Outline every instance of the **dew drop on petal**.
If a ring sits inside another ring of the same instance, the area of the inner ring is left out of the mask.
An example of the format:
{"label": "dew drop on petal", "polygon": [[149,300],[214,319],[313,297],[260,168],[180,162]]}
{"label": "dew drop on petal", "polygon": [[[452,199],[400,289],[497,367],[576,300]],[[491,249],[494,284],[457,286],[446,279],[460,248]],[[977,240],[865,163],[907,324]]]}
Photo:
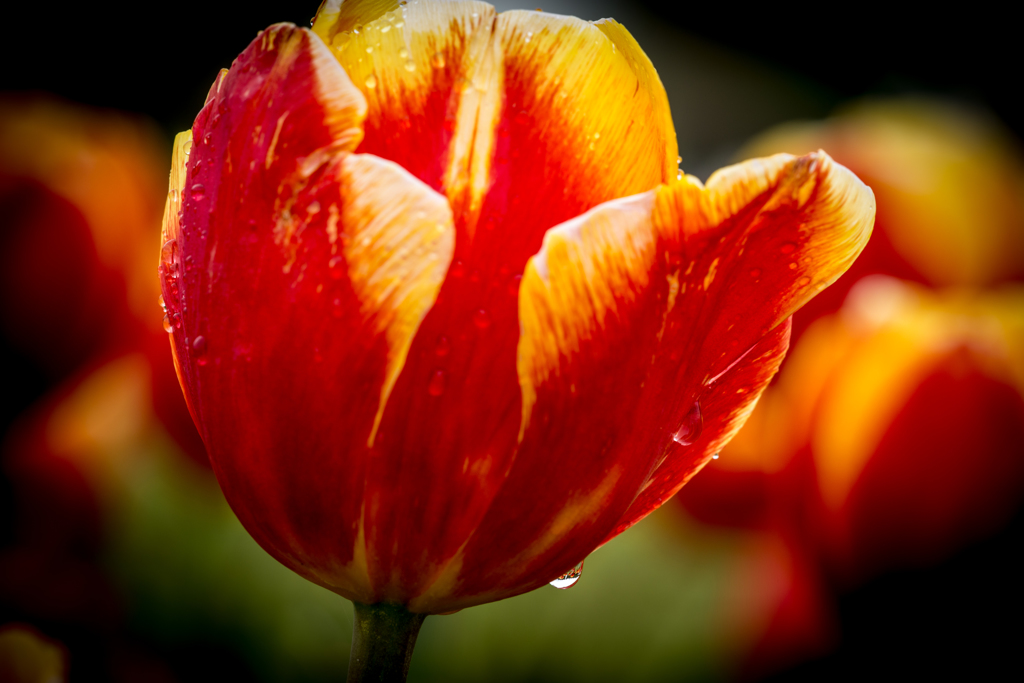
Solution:
{"label": "dew drop on petal", "polygon": [[699,439],[702,433],[703,423],[699,402],[695,401],[683,419],[682,423],[673,436],[674,441],[684,446],[690,446]]}
{"label": "dew drop on petal", "polygon": [[399,49],[399,57],[403,59],[408,59],[409,57],[409,52],[407,48],[403,47]]}
{"label": "dew drop on petal", "polygon": [[183,151],[186,156],[190,155],[191,150],[192,146],[192,140],[186,140],[182,147]]}
{"label": "dew drop on petal", "polygon": [[790,254],[794,252],[797,246],[793,243],[784,243],[780,249],[781,253],[786,254]]}
{"label": "dew drop on petal", "polygon": [[797,286],[803,287],[807,286],[811,281],[809,277],[804,276],[800,278],[797,282]]}
{"label": "dew drop on petal", "polygon": [[428,393],[432,396],[436,397],[442,395],[445,389],[446,379],[446,375],[443,370],[437,369],[432,375],[428,385]]}
{"label": "dew drop on petal", "polygon": [[365,84],[367,88],[371,89],[375,88],[377,84],[377,80],[374,74],[370,74],[365,80]]}
{"label": "dew drop on petal", "polygon": [[174,326],[169,315],[165,313],[162,320],[163,328],[167,333],[172,333],[174,329]]}
{"label": "dew drop on petal", "polygon": [[790,262],[788,266],[790,270],[794,270],[798,268],[797,263],[794,262]]}
{"label": "dew drop on petal", "polygon": [[167,307],[164,299],[162,295],[158,295],[158,303],[160,306],[163,312],[166,313],[167,311]]}
{"label": "dew drop on petal", "polygon": [[483,309],[478,309],[473,315],[473,321],[475,326],[481,330],[489,327],[491,323],[490,317],[487,311]]}
{"label": "dew drop on petal", "polygon": [[344,260],[342,256],[338,255],[333,257],[329,260],[328,265],[332,279],[341,279],[344,274],[344,270],[342,267]]}
{"label": "dew drop on petal", "polygon": [[410,72],[414,72],[415,70],[415,63],[411,60],[409,60],[405,62],[404,67],[406,71]]}
{"label": "dew drop on petal", "polygon": [[202,183],[197,183],[191,186],[191,195],[192,199],[196,201],[200,200],[204,197],[205,193],[205,187]]}
{"label": "dew drop on petal", "polygon": [[196,359],[196,362],[200,365],[205,365],[206,363],[207,342],[204,336],[198,334],[193,341],[192,346]]}
{"label": "dew drop on petal", "polygon": [[439,357],[443,357],[447,356],[451,348],[449,339],[446,336],[442,335],[438,338],[434,353]]}
{"label": "dew drop on petal", "polygon": [[581,577],[584,561],[582,561],[568,572],[560,576],[555,580],[550,582],[550,585],[556,588],[564,590],[569,588],[575,585]]}
{"label": "dew drop on petal", "polygon": [[715,453],[712,455],[712,459],[717,460],[719,459],[720,455],[720,453]]}

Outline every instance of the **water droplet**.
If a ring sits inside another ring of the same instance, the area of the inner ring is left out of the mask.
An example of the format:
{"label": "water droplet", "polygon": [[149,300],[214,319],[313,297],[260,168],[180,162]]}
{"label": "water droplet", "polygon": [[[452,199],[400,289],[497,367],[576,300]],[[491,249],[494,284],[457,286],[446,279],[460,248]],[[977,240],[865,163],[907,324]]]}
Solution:
{"label": "water droplet", "polygon": [[793,243],[784,243],[780,249],[781,253],[785,254],[789,254],[794,252],[797,246]]}
{"label": "water droplet", "polygon": [[492,322],[487,311],[483,309],[478,309],[473,315],[473,322],[476,327],[482,330],[488,328]]}
{"label": "water droplet", "polygon": [[390,24],[386,24],[385,26],[381,27],[380,31],[383,35],[384,34],[390,31],[392,27]]}
{"label": "water droplet", "polygon": [[409,60],[405,62],[404,67],[406,71],[411,72],[415,71],[415,65],[413,61]]}
{"label": "water droplet", "polygon": [[374,74],[370,74],[365,80],[365,84],[367,88],[371,89],[375,88],[377,84],[377,80]]}
{"label": "water droplet", "polygon": [[450,273],[452,277],[458,278],[464,276],[464,263],[460,260],[455,260],[452,264],[450,269]]}
{"label": "water droplet", "polygon": [[515,123],[522,125],[528,124],[530,122],[530,118],[528,114],[524,111],[519,111],[516,115],[514,119]]}
{"label": "water droplet", "polygon": [[307,207],[307,212],[312,215],[319,213],[321,209],[321,205],[318,201],[314,200]]}
{"label": "water droplet", "polygon": [[438,338],[435,353],[439,357],[446,357],[450,351],[450,341],[446,336],[442,335]]}
{"label": "water droplet", "polygon": [[789,267],[790,270],[795,270],[797,267],[797,263],[793,262],[791,262],[788,267]]}
{"label": "water droplet", "polygon": [[437,369],[432,375],[428,385],[428,393],[432,396],[436,397],[442,395],[445,389],[446,375],[443,370]]}
{"label": "water droplet", "polygon": [[749,271],[749,275],[754,278],[756,278],[760,277],[762,271],[758,268],[754,268]]}
{"label": "water droplet", "polygon": [[552,586],[559,589],[567,589],[575,585],[581,577],[584,563],[582,560],[581,562],[568,572],[560,576],[549,584]]}
{"label": "water droplet", "polygon": [[703,424],[699,401],[695,401],[683,419],[682,423],[673,436],[674,441],[684,446],[690,446],[699,439],[702,432]]}
{"label": "water droplet", "polygon": [[356,24],[353,29],[353,33],[356,34],[360,34],[362,31],[364,27],[360,24]]}
{"label": "water droplet", "polygon": [[811,281],[810,277],[805,276],[800,278],[797,282],[797,286],[803,287],[807,286]]}
{"label": "water droplet", "polygon": [[678,167],[679,166],[682,164],[682,158],[681,156],[677,156],[676,162]]}
{"label": "water droplet", "polygon": [[168,197],[171,203],[173,203],[177,202],[177,198],[178,194],[176,189],[171,189],[168,193]]}
{"label": "water droplet", "polygon": [[366,47],[366,51],[368,54],[372,54],[373,50],[373,48],[372,46],[368,46]]}
{"label": "water droplet", "polygon": [[186,156],[190,155],[191,150],[192,146],[192,140],[190,139],[185,141],[182,147],[183,152]]}
{"label": "water droplet", "polygon": [[399,21],[394,24],[394,27],[397,29],[401,28],[404,26],[404,22],[403,21]]}
{"label": "water droplet", "polygon": [[174,325],[172,323],[171,318],[168,314],[164,314],[162,322],[163,328],[167,333],[172,333],[174,329]]}
{"label": "water droplet", "polygon": [[200,365],[205,365],[206,363],[207,342],[204,336],[200,335],[195,337],[192,346],[196,358],[196,362]]}
{"label": "water droplet", "polygon": [[196,201],[200,200],[204,197],[205,193],[205,186],[200,183],[195,183],[191,188],[191,198]]}
{"label": "water droplet", "polygon": [[532,32],[527,32],[525,39],[526,44],[527,43],[531,42],[531,41],[533,34]]}
{"label": "water droplet", "polygon": [[339,255],[336,255],[329,260],[328,265],[330,272],[331,278],[336,280],[342,278],[345,273],[345,269],[341,267],[344,261],[343,257]]}
{"label": "water droplet", "polygon": [[720,453],[715,453],[712,455],[712,459],[717,460],[719,459],[720,455]]}
{"label": "water droplet", "polygon": [[167,311],[167,307],[164,299],[162,295],[158,295],[158,303],[160,306],[163,312],[166,313]]}
{"label": "water droplet", "polygon": [[399,57],[403,59],[408,59],[409,57],[409,51],[405,47],[401,47],[399,51]]}
{"label": "water droplet", "polygon": [[518,274],[510,280],[508,287],[508,293],[512,295],[518,295],[522,278],[522,275]]}
{"label": "water droplet", "polygon": [[431,61],[432,66],[437,69],[444,68],[446,64],[445,56],[440,52],[436,52]]}
{"label": "water droplet", "polygon": [[212,139],[212,133],[208,132],[204,136],[203,140],[204,144],[208,145],[211,143]]}

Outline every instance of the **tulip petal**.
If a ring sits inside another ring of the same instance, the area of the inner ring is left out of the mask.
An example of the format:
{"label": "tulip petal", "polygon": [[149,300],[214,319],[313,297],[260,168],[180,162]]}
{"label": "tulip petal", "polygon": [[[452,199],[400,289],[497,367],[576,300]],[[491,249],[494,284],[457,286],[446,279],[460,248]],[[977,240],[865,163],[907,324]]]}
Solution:
{"label": "tulip petal", "polygon": [[[178,370],[225,495],[243,524],[269,553],[307,578],[353,599],[372,602],[361,522],[364,476],[375,430],[419,325],[434,302],[452,258],[455,231],[448,200],[393,162],[371,155],[350,153],[359,141],[364,99],[323,45],[310,31],[280,24],[263,32],[216,82],[190,136],[179,136],[171,188],[181,189],[181,213],[168,208],[165,225],[164,296],[176,325],[172,341]],[[323,427],[312,433],[305,427],[312,423]]]}
{"label": "tulip petal", "polygon": [[[422,324],[386,406],[373,446],[375,455],[368,473],[365,528],[372,582],[385,599],[400,599],[437,583],[487,509],[506,476],[518,443],[522,410],[516,364],[518,278],[548,229],[607,200],[651,189],[675,176],[677,150],[665,93],[652,66],[625,30],[613,22],[594,23],[536,12],[514,12],[496,16],[489,5],[470,2],[420,2],[382,13],[381,5],[355,4],[343,28],[340,5],[327,3],[313,26],[364,94],[369,105],[360,150],[395,161],[450,199],[456,222],[455,260],[438,300]],[[426,496],[425,492],[442,485],[447,496]]]}
{"label": "tulip petal", "polygon": [[[821,152],[801,158],[782,156],[748,162],[713,176],[705,189],[692,177],[645,194],[608,203],[547,233],[543,247],[526,268],[519,303],[522,330],[517,367],[523,395],[521,445],[505,482],[488,513],[459,558],[460,576],[451,582],[474,604],[485,591],[492,600],[534,588],[537,575],[554,577],[578,563],[594,546],[648,514],[676,491],[738,429],[779,364],[788,342],[788,316],[822,287],[836,279],[862,249],[870,233],[874,206],[870,190]],[[487,558],[512,558],[503,567]],[[536,486],[537,472],[544,472],[545,486]],[[539,539],[533,530],[547,529]]]}

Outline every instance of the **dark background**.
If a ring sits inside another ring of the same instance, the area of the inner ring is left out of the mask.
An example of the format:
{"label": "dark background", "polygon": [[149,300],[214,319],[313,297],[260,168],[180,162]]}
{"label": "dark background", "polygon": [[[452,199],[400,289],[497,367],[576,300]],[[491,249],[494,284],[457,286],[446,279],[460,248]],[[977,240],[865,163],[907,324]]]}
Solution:
{"label": "dark background", "polygon": [[[989,108],[1018,138],[1024,135],[1024,108],[1020,105],[1021,59],[1018,21],[968,4],[949,12],[932,6],[912,13],[891,5],[820,4],[803,9],[789,3],[742,7],[732,3],[681,3],[668,0],[646,0],[637,8],[700,42],[733,51],[813,90],[821,116],[845,101],[871,94],[931,93],[951,96]],[[46,91],[77,102],[141,113],[155,120],[165,134],[169,151],[173,133],[188,128],[219,68],[228,66],[259,30],[279,20],[308,25],[316,2],[190,2],[138,4],[132,7],[85,2],[21,3],[5,6],[0,91]],[[837,652],[776,675],[772,680],[785,681],[947,676],[986,678],[1021,669],[1017,654],[1024,628],[998,615],[1021,614],[1024,603],[1021,585],[1024,569],[1018,550],[1024,537],[1024,520],[1020,513],[999,535],[965,549],[936,567],[893,572],[842,595],[839,602],[843,641]],[[0,354],[3,405],[0,426],[5,433],[13,418],[39,398],[61,378],[46,375],[3,342]],[[2,481],[2,543],[9,541],[13,517],[10,484]],[[224,679],[234,678],[221,666]]]}

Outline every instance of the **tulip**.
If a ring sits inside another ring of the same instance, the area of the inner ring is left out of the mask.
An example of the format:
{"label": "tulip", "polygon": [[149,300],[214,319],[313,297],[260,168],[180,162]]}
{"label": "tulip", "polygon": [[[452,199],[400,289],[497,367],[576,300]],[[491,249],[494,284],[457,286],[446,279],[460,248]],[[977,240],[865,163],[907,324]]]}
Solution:
{"label": "tulip", "polygon": [[761,159],[717,172],[706,184],[678,172],[675,137],[664,91],[649,60],[621,25],[531,12],[503,12],[478,2],[330,2],[324,3],[310,31],[282,23],[264,30],[215,82],[192,128],[176,137],[160,267],[175,367],[221,487],[243,525],[269,553],[296,572],[357,604],[350,680],[372,675],[403,677],[422,618],[516,595],[575,572],[586,555],[663,504],[718,451],[741,425],[786,353],[790,314],[849,267],[871,232],[874,196],[855,176],[822,153]]}

